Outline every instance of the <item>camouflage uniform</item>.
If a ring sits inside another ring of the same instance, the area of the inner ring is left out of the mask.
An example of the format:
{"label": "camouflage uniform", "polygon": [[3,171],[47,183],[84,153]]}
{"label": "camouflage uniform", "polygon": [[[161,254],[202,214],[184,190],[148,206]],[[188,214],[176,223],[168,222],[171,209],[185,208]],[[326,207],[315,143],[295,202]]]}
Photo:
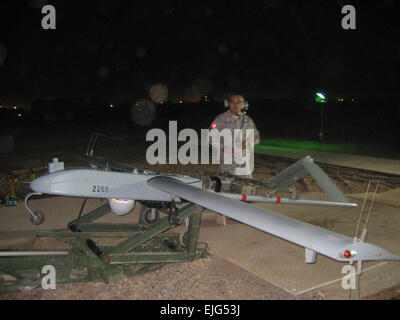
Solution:
{"label": "camouflage uniform", "polygon": [[[234,129],[242,129],[242,141],[245,141],[246,137],[246,129],[254,129],[254,145],[258,144],[260,140],[260,136],[259,132],[256,127],[253,120],[247,115],[241,113],[237,117],[231,114],[230,110],[229,110],[217,116],[212,123],[211,128],[214,128],[220,131],[227,129],[231,130],[232,136],[233,138]],[[220,149],[220,165],[219,167],[220,171],[224,171],[228,172],[232,174],[236,174],[236,168],[243,168],[245,164],[240,165],[235,163],[234,158],[232,153],[233,151],[232,149],[228,149],[227,145],[224,149],[224,142],[221,138]],[[224,164],[224,151],[228,154],[232,154],[232,164]],[[249,175],[246,175],[242,177],[251,178],[251,174],[249,171]],[[243,150],[243,155],[245,155],[246,150]],[[248,148],[252,148],[254,146],[247,146]],[[239,147],[241,148],[241,144]],[[233,148],[233,141],[232,146]]]}
{"label": "camouflage uniform", "polygon": [[[223,129],[227,129],[231,130],[232,137],[234,137],[234,129],[242,129],[242,135],[239,148],[243,148],[241,142],[246,140],[246,129],[254,129],[254,145],[259,143],[260,139],[259,132],[256,127],[253,120],[248,116],[242,113],[236,116],[234,115],[229,110],[216,117],[211,125],[211,129],[216,129],[221,132]],[[219,170],[228,172],[235,175],[237,168],[244,168],[248,161],[241,165],[235,163],[233,153],[233,140],[231,149],[228,145],[224,147],[224,139],[221,139],[220,144],[220,161]],[[223,192],[232,192],[237,193],[237,190],[233,190],[235,185],[231,183],[229,184],[223,184],[221,190]],[[224,164],[224,152],[232,156],[232,164]],[[218,215],[217,222],[222,225],[226,225],[226,219],[224,215]],[[253,178],[249,168],[248,171],[248,175],[241,175],[241,177],[248,178]],[[246,146],[248,153],[250,148],[255,147],[248,145]],[[244,186],[239,192],[246,192]],[[246,154],[246,148],[242,154],[244,157]],[[211,139],[209,143],[213,143]]]}

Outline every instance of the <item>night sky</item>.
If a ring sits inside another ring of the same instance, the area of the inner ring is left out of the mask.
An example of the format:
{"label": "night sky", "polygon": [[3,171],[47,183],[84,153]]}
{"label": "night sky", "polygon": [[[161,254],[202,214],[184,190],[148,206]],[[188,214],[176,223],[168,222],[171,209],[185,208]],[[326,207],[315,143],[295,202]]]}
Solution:
{"label": "night sky", "polygon": [[[0,101],[25,101],[63,97],[102,97],[132,100],[144,97],[151,86],[156,83],[165,84],[171,97],[191,97],[235,91],[272,98],[303,97],[316,90],[323,89],[336,95],[379,96],[398,96],[398,85],[400,81],[399,2],[394,0],[376,1],[286,1],[282,0],[244,1],[217,0],[213,1],[113,1],[109,0],[57,1],[36,0],[24,1],[2,1],[0,5]],[[41,7],[48,3],[56,8],[56,30],[44,30],[41,25],[42,18]],[[343,30],[341,7],[351,3],[356,9],[356,30]]]}

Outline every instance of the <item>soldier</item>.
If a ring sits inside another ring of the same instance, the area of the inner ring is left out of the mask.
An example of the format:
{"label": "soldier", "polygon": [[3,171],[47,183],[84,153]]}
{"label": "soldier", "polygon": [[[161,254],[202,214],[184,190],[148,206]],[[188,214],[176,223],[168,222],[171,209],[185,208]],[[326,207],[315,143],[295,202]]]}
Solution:
{"label": "soldier", "polygon": [[[217,116],[211,124],[211,129],[216,129],[220,131],[227,129],[231,130],[232,137],[234,137],[234,129],[242,129],[242,136],[238,140],[241,145],[235,147],[242,149],[242,155],[249,157],[250,152],[254,153],[253,145],[246,145],[246,129],[254,129],[254,145],[258,144],[260,140],[260,135],[252,119],[247,115],[245,113],[247,109],[248,105],[243,96],[239,94],[231,94],[224,102],[225,106],[230,109]],[[219,167],[220,171],[225,171],[235,175],[237,174],[238,168],[242,168],[242,172],[241,176],[245,178],[252,178],[252,173],[249,164],[248,157],[246,160],[243,164],[236,164],[234,158],[234,142],[233,140],[231,146],[227,145],[225,141],[220,143],[220,163]],[[224,163],[225,155],[232,156],[232,164]],[[221,216],[221,219],[217,220],[220,224],[226,225],[225,216]],[[231,185],[223,185],[221,191],[229,191]]]}

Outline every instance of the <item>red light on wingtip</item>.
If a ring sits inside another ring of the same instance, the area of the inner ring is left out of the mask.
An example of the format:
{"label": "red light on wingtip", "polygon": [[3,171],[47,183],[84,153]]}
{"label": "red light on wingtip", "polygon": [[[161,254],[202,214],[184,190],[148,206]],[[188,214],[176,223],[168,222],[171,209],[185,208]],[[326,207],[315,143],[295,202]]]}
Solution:
{"label": "red light on wingtip", "polygon": [[348,259],[352,257],[352,255],[351,251],[347,250],[344,252],[344,257]]}
{"label": "red light on wingtip", "polygon": [[213,129],[217,127],[217,124],[213,122],[211,125],[211,129],[212,127]]}

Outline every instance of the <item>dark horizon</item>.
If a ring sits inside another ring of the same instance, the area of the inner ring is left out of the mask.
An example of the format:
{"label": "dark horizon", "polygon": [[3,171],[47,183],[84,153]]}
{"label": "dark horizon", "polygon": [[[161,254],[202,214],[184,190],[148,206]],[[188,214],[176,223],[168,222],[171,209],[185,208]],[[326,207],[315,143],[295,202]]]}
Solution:
{"label": "dark horizon", "polygon": [[[171,1],[84,1],[77,4],[65,1],[31,0],[27,2],[2,1],[0,8],[2,12],[0,46],[0,101],[31,101],[37,99],[76,97],[97,97],[133,100],[147,97],[150,86],[159,83],[165,85],[170,96],[195,100],[203,94],[223,94],[232,90],[266,98],[303,98],[321,89],[332,97],[342,96],[373,97],[398,97],[400,46],[397,41],[399,30],[397,11],[399,3],[392,1],[331,1],[327,2],[266,0],[262,2],[227,1],[221,0],[209,5],[203,2]],[[41,7],[46,4],[52,4],[56,10],[56,30],[44,30],[41,26],[42,17]],[[344,30],[341,26],[343,15],[340,10],[347,3],[356,8],[356,30]]]}

